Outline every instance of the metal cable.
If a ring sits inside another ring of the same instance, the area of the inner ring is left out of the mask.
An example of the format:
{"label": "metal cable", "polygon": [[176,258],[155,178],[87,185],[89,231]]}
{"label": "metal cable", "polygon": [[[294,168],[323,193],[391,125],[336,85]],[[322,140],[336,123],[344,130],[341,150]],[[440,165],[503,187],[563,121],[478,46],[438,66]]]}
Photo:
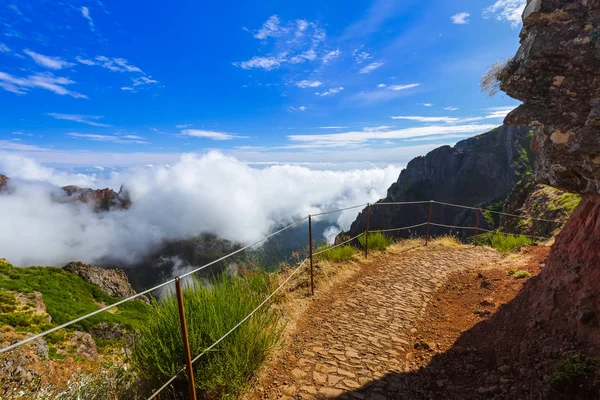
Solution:
{"label": "metal cable", "polygon": [[432,202],[443,205],[457,207],[467,209],[476,210],[480,210],[483,212],[487,212],[514,217],[517,217],[525,219],[531,219],[539,221],[549,222],[556,223],[562,223],[568,220],[552,220],[537,218],[530,217],[502,212],[489,210],[479,207],[473,207],[442,202],[436,201]]}
{"label": "metal cable", "polygon": [[[175,282],[175,279],[171,279],[156,286],[136,294],[112,304],[75,319],[53,328],[20,341],[4,348],[0,349],[0,354],[4,353],[21,346],[25,344],[43,337],[49,334],[74,324],[88,318],[108,310],[124,303],[135,299],[160,288]],[[220,258],[211,262],[186,273],[179,277],[183,278],[208,267],[228,258],[268,239],[290,228],[299,224],[309,218],[304,216],[304,218],[289,225],[249,245],[239,249]]]}
{"label": "metal cable", "polygon": [[354,206],[341,209],[324,212],[319,213],[315,214],[311,214],[312,217],[320,216],[329,214],[336,213],[344,211],[358,208],[367,206],[368,204],[369,203],[365,203],[363,204],[362,204]]}
{"label": "metal cable", "polygon": [[327,248],[318,252],[312,254],[315,256],[331,250],[335,248],[343,245],[365,234],[363,232],[343,242]]}
{"label": "metal cable", "polygon": [[369,230],[369,233],[382,233],[387,232],[404,230],[416,228],[427,225],[427,223],[421,223],[423,224],[418,224],[416,225],[398,228],[391,229],[375,230]]}
{"label": "metal cable", "polygon": [[185,371],[185,367],[180,370],[172,377],[162,386],[149,397],[146,399],[149,400],[154,399],[159,393],[170,385],[176,380],[180,373]]}
{"label": "metal cable", "polygon": [[[471,229],[475,230],[477,228],[473,227],[468,227],[456,226],[440,224],[431,222],[430,224],[434,226],[444,227],[448,228],[465,229]],[[480,227],[479,229],[481,229]]]}
{"label": "metal cable", "polygon": [[409,202],[380,202],[372,204],[371,203],[372,206],[381,205],[401,205],[420,204],[424,204],[432,202],[433,201],[411,201]]}

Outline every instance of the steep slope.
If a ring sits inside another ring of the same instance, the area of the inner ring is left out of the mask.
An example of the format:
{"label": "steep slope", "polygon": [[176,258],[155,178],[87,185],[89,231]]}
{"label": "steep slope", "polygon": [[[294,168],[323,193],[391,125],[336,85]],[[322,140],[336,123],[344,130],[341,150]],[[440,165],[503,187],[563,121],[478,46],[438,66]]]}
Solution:
{"label": "steep slope", "polygon": [[[512,189],[524,176],[532,171],[534,156],[529,150],[532,134],[531,129],[527,127],[513,127],[504,125],[489,132],[459,142],[454,147],[444,146],[432,151],[425,156],[413,159],[401,173],[398,179],[388,190],[387,197],[379,201],[383,203],[428,200],[434,200],[470,206],[485,206],[495,203],[502,204]],[[419,224],[427,221],[428,205],[414,205],[371,207],[370,229],[389,229]],[[442,224],[461,226],[475,226],[475,213],[470,210],[436,205],[433,210],[432,220]],[[365,230],[366,214],[363,210],[346,234],[353,236]],[[401,231],[396,236],[405,237],[415,233],[420,234],[424,232],[422,228],[416,231]],[[432,227],[432,234],[447,233],[448,229]],[[482,227],[490,227],[482,218]],[[460,232],[464,239],[470,232]]]}

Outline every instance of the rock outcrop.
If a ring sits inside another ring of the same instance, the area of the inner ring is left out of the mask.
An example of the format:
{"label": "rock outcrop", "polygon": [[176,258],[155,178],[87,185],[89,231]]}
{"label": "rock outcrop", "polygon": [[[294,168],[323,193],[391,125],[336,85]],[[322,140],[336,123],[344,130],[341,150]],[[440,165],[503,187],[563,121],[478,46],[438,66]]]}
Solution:
{"label": "rock outcrop", "polygon": [[109,295],[116,298],[126,298],[136,294],[136,292],[132,287],[128,280],[126,275],[123,270],[117,269],[106,269],[87,264],[80,262],[72,262],[62,267],[66,270],[79,276],[86,282],[96,285],[103,291]]}
{"label": "rock outcrop", "polygon": [[[533,170],[533,154],[529,151],[532,133],[529,127],[513,127],[504,125],[489,132],[459,142],[454,147],[444,146],[432,151],[425,156],[413,159],[401,173],[397,181],[388,189],[387,196],[380,203],[433,200],[469,206],[486,206],[499,200],[501,205],[512,189],[525,175]],[[370,229],[391,229],[419,224],[427,221],[429,205],[371,206]],[[442,224],[460,226],[475,226],[475,211],[452,207],[436,205],[433,209],[432,221]],[[366,213],[364,209],[344,235],[354,236],[365,230]],[[414,234],[424,234],[424,227],[416,230],[399,232],[396,236],[404,237]],[[450,232],[445,228],[431,227],[431,233],[435,235]],[[463,238],[472,235],[472,231],[459,232]],[[482,217],[480,221],[482,227],[491,228]]]}
{"label": "rock outcrop", "polygon": [[556,235],[571,216],[575,208],[582,199],[579,195],[560,190],[544,184],[536,183],[532,176],[528,175],[515,186],[507,198],[503,208],[505,213],[521,216],[517,217],[506,215],[502,215],[500,219],[501,230],[506,232],[530,235],[533,229],[535,236],[542,237],[550,237]]}
{"label": "rock outcrop", "polygon": [[0,190],[1,190],[6,186],[8,181],[8,177],[2,174],[0,174]]}
{"label": "rock outcrop", "polygon": [[56,200],[61,201],[78,201],[93,204],[95,211],[108,211],[114,209],[128,209],[131,205],[131,200],[128,191],[122,187],[120,189],[118,193],[109,188],[99,189],[83,188],[73,185],[62,187],[67,196]]}

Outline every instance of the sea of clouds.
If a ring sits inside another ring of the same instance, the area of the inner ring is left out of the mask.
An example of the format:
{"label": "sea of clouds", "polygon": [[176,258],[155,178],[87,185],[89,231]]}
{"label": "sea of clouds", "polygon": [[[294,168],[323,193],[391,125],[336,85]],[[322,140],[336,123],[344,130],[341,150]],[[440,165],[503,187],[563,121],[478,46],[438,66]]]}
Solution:
{"label": "sea of clouds", "polygon": [[[0,172],[10,177],[8,194],[0,194],[0,256],[17,265],[61,265],[74,259],[92,263],[106,258],[117,259],[125,263],[135,262],[166,239],[183,239],[205,232],[213,232],[223,238],[244,244],[249,244],[267,235],[276,228],[307,215],[375,201],[385,196],[387,188],[397,179],[400,170],[398,166],[343,171],[310,169],[302,166],[278,165],[257,168],[216,151],[203,155],[183,155],[179,161],[171,165],[137,167],[107,174],[75,173],[47,167],[23,156],[5,153],[0,155]],[[129,192],[133,204],[129,209],[95,213],[89,205],[77,202],[56,202],[63,195],[61,187],[68,184],[96,188],[110,187],[118,191],[122,184]],[[330,241],[340,229],[347,229],[361,208],[327,216],[332,226],[325,232]]]}

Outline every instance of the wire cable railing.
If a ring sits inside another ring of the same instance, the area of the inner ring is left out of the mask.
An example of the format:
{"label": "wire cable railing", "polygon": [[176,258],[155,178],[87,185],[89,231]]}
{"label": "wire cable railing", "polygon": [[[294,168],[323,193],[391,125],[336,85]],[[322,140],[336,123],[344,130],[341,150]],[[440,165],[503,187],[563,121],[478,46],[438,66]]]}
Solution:
{"label": "wire cable railing", "polygon": [[[310,260],[311,291],[314,295],[313,268],[313,257],[320,255],[333,249],[347,244],[365,235],[364,254],[368,258],[368,243],[369,233],[380,233],[393,232],[427,227],[425,241],[426,246],[429,240],[431,226],[450,229],[466,229],[475,230],[475,245],[479,244],[477,238],[479,231],[486,232],[496,232],[479,226],[480,214],[486,210],[479,208],[429,200],[428,201],[390,202],[380,202],[373,204],[363,204],[309,215],[290,224],[250,244],[172,279],[166,281],[153,287],[55,327],[24,339],[0,349],[0,354],[13,350],[21,346],[118,306],[126,302],[134,300],[163,287],[175,283],[178,290],[178,301],[182,323],[182,333],[184,342],[187,342],[187,329],[185,323],[185,314],[183,310],[183,296],[181,290],[181,278],[189,276],[238,254],[308,220],[309,240],[309,257],[303,260],[281,284],[257,307],[214,343],[192,359],[188,353],[187,358],[187,364],[151,395],[148,400],[155,398],[178,378],[182,372],[187,372],[189,385],[193,387],[193,372],[192,364],[220,343],[272,299],[274,295],[282,289],[300,270]],[[366,207],[366,226],[364,231],[342,242],[313,253],[312,222],[312,217],[321,216]],[[427,222],[396,228],[370,230],[369,223],[369,217],[371,213],[371,206],[400,205],[414,205],[416,204],[429,204],[429,213]],[[445,206],[452,206],[476,211],[476,226],[458,226],[438,223],[432,221],[433,204],[435,203]],[[527,219],[532,221],[532,227],[531,236],[533,242],[535,238],[544,240],[549,238],[534,235],[535,228],[534,221],[561,223],[565,220],[551,220],[487,210],[488,212]],[[195,399],[195,390],[190,388],[190,396]],[[505,233],[509,235],[522,236],[517,234]]]}

